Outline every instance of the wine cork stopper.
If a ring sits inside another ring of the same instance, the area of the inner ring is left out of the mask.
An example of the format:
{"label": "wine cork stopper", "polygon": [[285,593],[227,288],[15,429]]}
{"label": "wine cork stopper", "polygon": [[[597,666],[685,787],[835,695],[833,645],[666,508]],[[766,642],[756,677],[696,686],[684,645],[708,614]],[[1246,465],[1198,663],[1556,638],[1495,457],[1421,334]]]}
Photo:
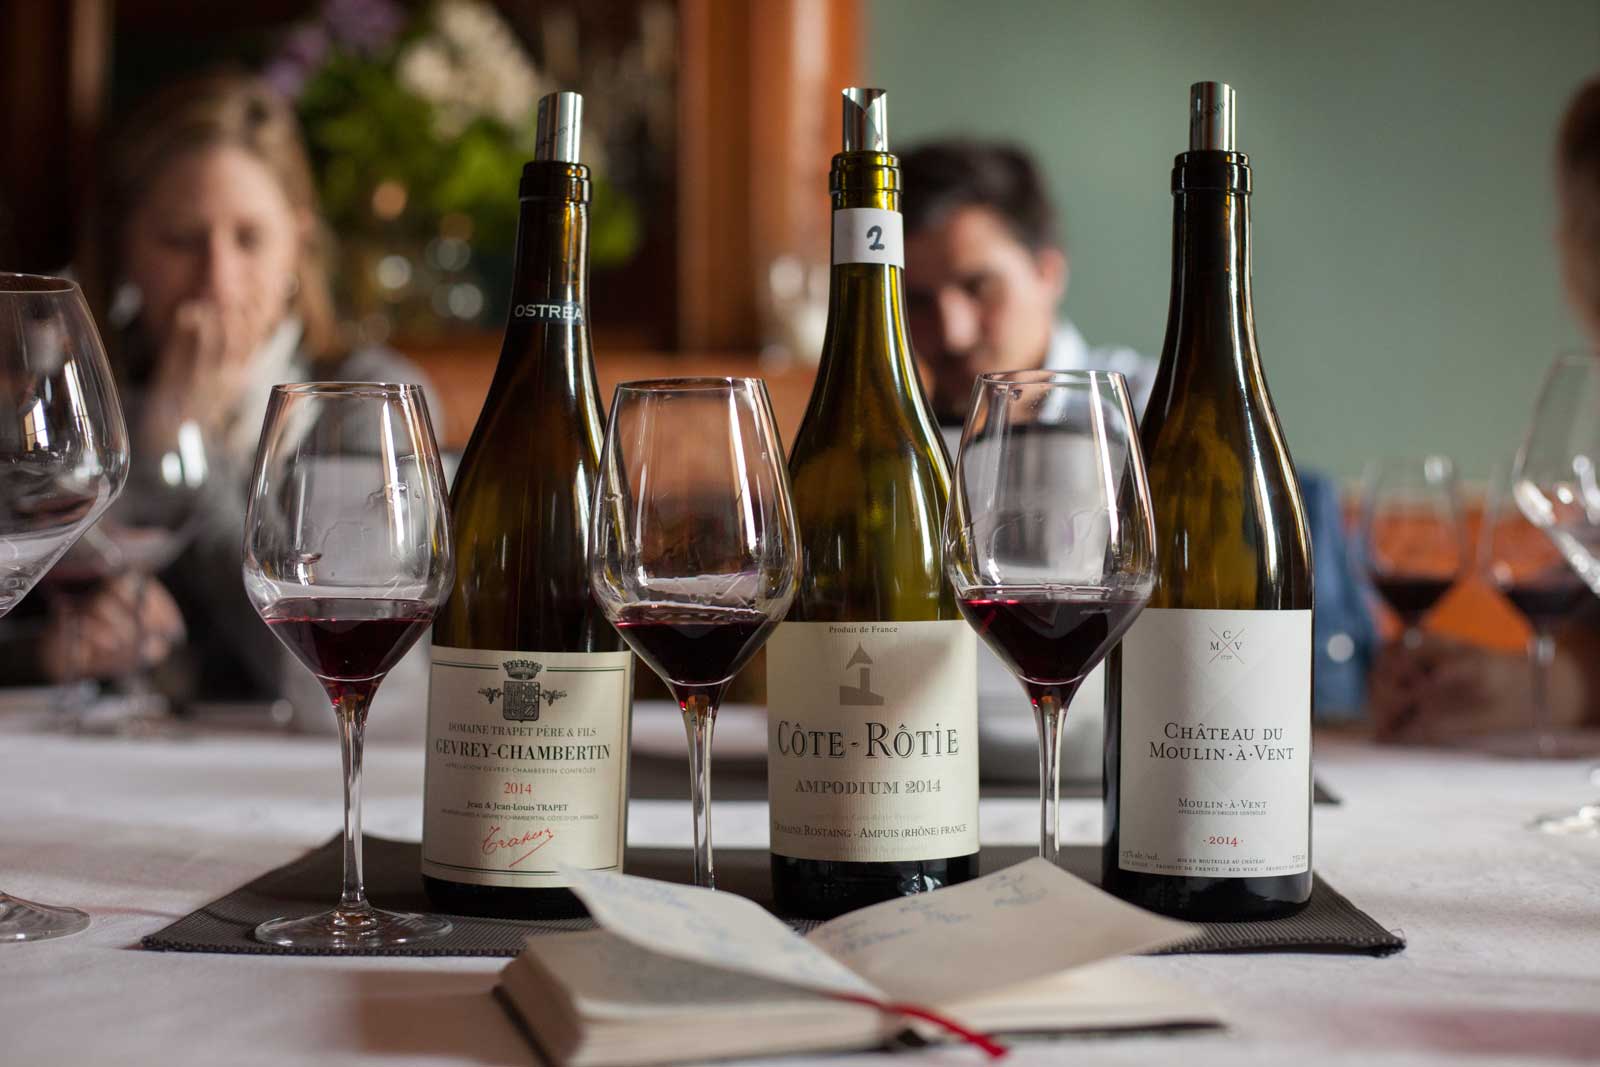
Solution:
{"label": "wine cork stopper", "polygon": [[1191,86],[1189,150],[1235,151],[1235,92],[1229,85],[1220,82],[1209,81],[1195,83]]}
{"label": "wine cork stopper", "polygon": [[843,151],[888,152],[886,99],[887,95],[884,89],[851,87],[843,90]]}
{"label": "wine cork stopper", "polygon": [[537,124],[534,160],[577,163],[579,159],[582,113],[582,95],[564,91],[547,94],[539,100],[537,107]]}

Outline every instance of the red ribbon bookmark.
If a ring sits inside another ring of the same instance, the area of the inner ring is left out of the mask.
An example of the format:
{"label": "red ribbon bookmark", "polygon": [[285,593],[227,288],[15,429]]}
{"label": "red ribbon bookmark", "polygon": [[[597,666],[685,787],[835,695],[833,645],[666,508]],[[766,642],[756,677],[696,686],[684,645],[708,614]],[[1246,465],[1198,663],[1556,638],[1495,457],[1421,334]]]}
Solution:
{"label": "red ribbon bookmark", "polygon": [[1002,1058],[1008,1054],[1009,1049],[987,1035],[969,1028],[944,1015],[915,1005],[884,1002],[864,995],[831,993],[834,998],[871,1007],[883,1012],[920,1019],[929,1022],[954,1035],[962,1041],[979,1049],[992,1059]]}

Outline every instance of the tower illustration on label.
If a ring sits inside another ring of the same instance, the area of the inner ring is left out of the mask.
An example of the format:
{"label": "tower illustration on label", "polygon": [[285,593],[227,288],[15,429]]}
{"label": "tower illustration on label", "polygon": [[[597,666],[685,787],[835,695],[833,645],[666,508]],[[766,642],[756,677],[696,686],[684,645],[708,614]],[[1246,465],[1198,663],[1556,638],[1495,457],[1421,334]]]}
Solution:
{"label": "tower illustration on label", "polygon": [[546,689],[534,678],[544,669],[542,664],[526,660],[508,660],[502,664],[508,677],[503,684],[503,688],[485,687],[477,691],[492,705],[497,697],[503,695],[502,715],[507,721],[520,722],[538,721],[541,701],[551,705],[567,695],[565,690]]}
{"label": "tower illustration on label", "polygon": [[839,686],[839,703],[843,706],[880,706],[884,704],[884,697],[872,690],[870,682],[871,666],[874,661],[865,651],[863,646],[859,643],[845,666],[846,671],[858,667],[858,684],[854,686],[844,685]]}

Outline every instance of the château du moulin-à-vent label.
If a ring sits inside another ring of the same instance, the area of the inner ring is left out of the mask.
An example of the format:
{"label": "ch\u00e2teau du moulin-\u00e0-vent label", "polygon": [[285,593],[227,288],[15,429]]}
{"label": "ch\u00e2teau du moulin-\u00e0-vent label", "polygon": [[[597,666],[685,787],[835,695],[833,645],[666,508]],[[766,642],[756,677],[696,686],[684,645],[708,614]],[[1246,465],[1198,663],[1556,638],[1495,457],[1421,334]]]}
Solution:
{"label": "ch\u00e2teau du moulin-\u00e0-vent label", "polygon": [[1308,610],[1146,609],[1122,640],[1122,712],[1120,746],[1119,868],[1130,872],[1191,877],[1255,877],[1303,873],[1309,864],[1312,612]]}
{"label": "ch\u00e2teau du moulin-\u00e0-vent label", "polygon": [[769,784],[772,852],[788,857],[816,860],[871,862],[937,859],[971,854],[978,850],[978,744],[976,714],[976,638],[962,621],[912,621],[908,622],[783,622],[767,645],[769,709]]}
{"label": "ch\u00e2teau du moulin-\u00e0-vent label", "polygon": [[620,869],[625,841],[632,654],[628,652],[572,653],[477,650],[434,646],[429,703],[422,872],[433,877],[471,884],[539,888],[567,885],[557,868],[563,863],[588,869]]}

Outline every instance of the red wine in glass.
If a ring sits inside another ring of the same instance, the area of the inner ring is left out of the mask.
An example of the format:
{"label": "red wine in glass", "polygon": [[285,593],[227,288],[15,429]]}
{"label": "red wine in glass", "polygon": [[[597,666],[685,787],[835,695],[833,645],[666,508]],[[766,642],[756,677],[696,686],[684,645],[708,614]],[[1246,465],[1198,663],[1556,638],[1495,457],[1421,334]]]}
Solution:
{"label": "red wine in glass", "polygon": [[400,599],[307,597],[279,600],[266,616],[266,622],[301,662],[317,676],[338,700],[335,690],[360,685],[372,689],[411,646],[433,618],[433,607],[420,601]]}
{"label": "red wine in glass", "polygon": [[1563,576],[1556,577],[1501,583],[1498,589],[1529,622],[1534,629],[1543,631],[1569,615],[1588,602],[1594,594],[1575,576]]}
{"label": "red wine in glass", "polygon": [[1420,622],[1454,584],[1454,576],[1417,575],[1377,573],[1371,577],[1380,595],[1408,630],[1417,627]]}
{"label": "red wine in glass", "polygon": [[720,685],[730,679],[762,645],[777,623],[763,612],[746,608],[646,602],[625,606],[614,621],[633,649],[657,674],[675,687],[698,688]]}
{"label": "red wine in glass", "polygon": [[1104,590],[1045,586],[1034,588],[1008,586],[1003,589],[974,588],[957,602],[967,621],[1013,671],[1036,700],[1040,690],[1065,690],[1063,704],[1070,700],[1070,693],[1128,628],[1144,604],[1146,597],[1124,597]]}

